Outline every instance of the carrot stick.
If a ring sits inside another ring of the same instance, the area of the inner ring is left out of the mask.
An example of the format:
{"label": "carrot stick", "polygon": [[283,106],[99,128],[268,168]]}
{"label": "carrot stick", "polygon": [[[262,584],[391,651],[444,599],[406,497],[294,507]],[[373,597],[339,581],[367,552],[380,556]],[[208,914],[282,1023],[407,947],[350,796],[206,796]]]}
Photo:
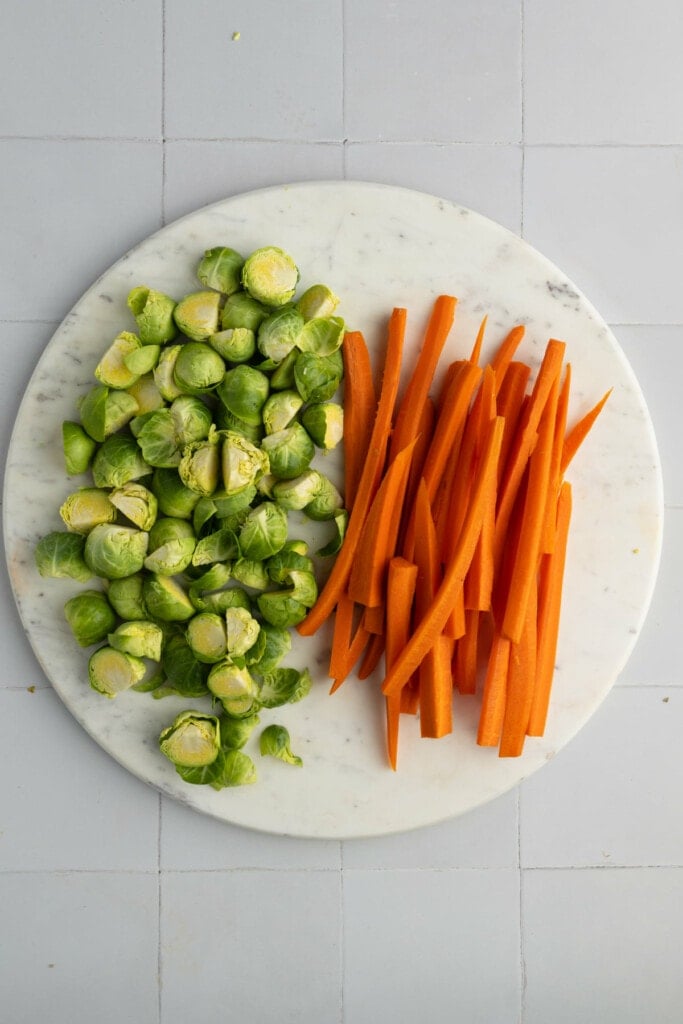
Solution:
{"label": "carrot stick", "polygon": [[[423,470],[424,462],[432,442],[436,418],[436,407],[434,401],[428,396],[424,403],[412,458],[406,491],[407,495],[414,496]],[[399,548],[403,546],[403,537],[409,514],[409,509],[405,507],[402,511]]]}
{"label": "carrot stick", "polygon": [[368,633],[383,635],[385,628],[385,601],[373,607],[365,607],[363,615],[363,624]]}
{"label": "carrot stick", "polygon": [[479,364],[488,317],[485,315],[482,320],[476,337],[474,346],[469,358],[469,362],[476,365]]}
{"label": "carrot stick", "polygon": [[435,403],[437,414],[440,415],[443,409],[448,391],[452,384],[453,379],[460,371],[462,367],[469,360],[461,359],[457,359],[448,364],[443,375]]}
{"label": "carrot stick", "polygon": [[589,432],[611,393],[613,389],[609,389],[595,406],[578,421],[566,436],[563,447],[561,463],[561,472],[563,476],[581,444]]}
{"label": "carrot stick", "polygon": [[[425,738],[440,738],[452,732],[452,710],[453,690],[451,666],[453,643],[449,638],[442,634],[436,637],[433,645],[421,663],[419,671],[420,734]],[[400,699],[400,694],[396,697],[388,697],[389,700]]]}
{"label": "carrot stick", "polygon": [[500,389],[503,380],[516,351],[524,336],[526,328],[522,325],[518,325],[512,328],[495,353],[490,362],[491,367],[494,371],[498,389]]}
{"label": "carrot stick", "polygon": [[519,643],[526,615],[526,609],[530,594],[536,589],[538,565],[546,511],[549,479],[559,386],[559,379],[555,376],[548,400],[540,419],[538,441],[529,462],[529,476],[518,547],[516,553],[501,627],[503,634],[515,643]]}
{"label": "carrot stick", "polygon": [[561,487],[557,504],[556,538],[552,553],[544,555],[541,564],[539,584],[537,677],[527,732],[529,736],[542,736],[545,728],[554,670],[559,627],[563,580],[568,536],[572,507],[571,485],[565,481]]}
{"label": "carrot stick", "polygon": [[383,634],[371,634],[365,653],[358,670],[358,678],[363,680],[369,677],[376,669],[380,661],[385,650],[385,638]]}
{"label": "carrot stick", "polygon": [[400,451],[389,467],[375,496],[365,522],[348,582],[348,594],[355,601],[366,606],[373,607],[382,603],[386,585],[386,575],[389,561],[394,555],[412,456],[417,439],[413,439],[408,446]]}
{"label": "carrot stick", "polygon": [[[374,497],[377,478],[384,463],[400,376],[403,345],[406,321],[406,309],[396,308],[389,321],[387,350],[378,406],[369,445],[364,455],[364,462],[344,541],[330,574],[318,597],[315,605],[296,629],[301,635],[310,636],[327,620],[345,587],[353,565],[358,544],[362,535],[367,514]],[[362,445],[362,437],[357,441]]]}
{"label": "carrot stick", "polygon": [[511,444],[516,432],[520,416],[523,408],[526,389],[531,370],[528,365],[514,360],[509,365],[497,396],[497,412],[506,419],[499,463],[499,481],[506,464]]}
{"label": "carrot stick", "polygon": [[[385,657],[387,665],[393,664],[408,640],[410,631],[411,613],[417,573],[417,566],[400,557],[393,557],[389,564],[387,594],[387,624]],[[399,722],[401,710],[401,693],[392,697],[385,698],[387,727],[387,748],[390,765],[394,771],[397,765]]]}
{"label": "carrot stick", "polygon": [[561,461],[567,420],[571,379],[571,365],[567,364],[558,400],[551,458],[548,490],[541,548],[542,552],[551,552],[554,544],[556,528],[557,503],[561,481]]}
{"label": "carrot stick", "polygon": [[488,503],[495,500],[496,469],[502,436],[503,420],[497,416],[490,427],[471,494],[466,516],[455,551],[445,570],[444,576],[430,609],[415,629],[408,643],[386,675],[383,686],[384,695],[400,692],[442,631],[454,602],[455,595],[462,589],[466,573],[471,561]]}
{"label": "carrot stick", "polygon": [[334,623],[328,675],[333,679],[339,679],[342,671],[342,666],[346,660],[353,633],[355,605],[353,599],[349,597],[348,593],[343,592],[338,600]]}
{"label": "carrot stick", "polygon": [[341,661],[338,670],[339,674],[335,677],[329,692],[332,694],[342,685],[350,673],[363,652],[370,636],[368,632],[361,621],[357,626],[345,655]]}
{"label": "carrot stick", "polygon": [[345,422],[344,463],[345,504],[348,509],[352,508],[365,455],[362,439],[370,436],[376,409],[376,399],[370,357],[363,333],[356,331],[345,333],[342,351],[344,366],[344,418]]}
{"label": "carrot stick", "polygon": [[477,737],[477,744],[484,746],[497,746],[500,738],[505,709],[507,681],[510,653],[510,641],[495,630],[490,649],[484,683]]}
{"label": "carrot stick", "polygon": [[458,639],[455,650],[454,670],[453,675],[458,691],[462,694],[476,694],[476,688],[478,665],[478,645],[480,614],[478,610],[467,609],[465,613],[465,620],[466,626],[464,634]]}
{"label": "carrot stick", "polygon": [[499,757],[520,756],[523,750],[533,698],[536,672],[537,617],[537,590],[534,586],[527,603],[526,614],[519,642],[511,642],[505,706],[499,749]]}
{"label": "carrot stick", "polygon": [[419,708],[419,687],[414,676],[403,688],[400,693],[400,709],[402,714],[408,714],[415,715]]}

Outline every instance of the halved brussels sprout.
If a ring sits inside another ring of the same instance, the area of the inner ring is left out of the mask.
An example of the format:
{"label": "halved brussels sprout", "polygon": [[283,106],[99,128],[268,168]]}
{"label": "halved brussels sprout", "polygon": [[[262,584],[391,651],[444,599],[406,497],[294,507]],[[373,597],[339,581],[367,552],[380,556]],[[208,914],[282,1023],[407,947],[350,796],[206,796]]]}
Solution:
{"label": "halved brussels sprout", "polygon": [[303,766],[303,760],[292,752],[289,731],[284,727],[276,724],[272,724],[265,728],[261,734],[259,741],[259,748],[262,756],[270,755],[287,763],[297,766]]}
{"label": "halved brussels sprout", "polygon": [[181,395],[172,401],[170,407],[156,411],[149,416],[137,434],[137,440],[144,457],[150,465],[162,468],[172,468],[179,465],[185,445],[208,437],[211,426],[211,412],[199,398],[189,395]]}
{"label": "halved brussels sprout", "polygon": [[241,657],[256,643],[259,634],[260,626],[258,622],[247,609],[235,607],[227,610],[225,616],[227,631],[227,651],[232,658]]}
{"label": "halved brussels sprout", "polygon": [[197,269],[197,276],[199,280],[205,287],[213,289],[225,295],[229,295],[239,290],[241,286],[241,275],[244,259],[240,254],[233,249],[226,247],[215,247],[205,251]]}
{"label": "halved brussels sprout", "polygon": [[235,534],[232,529],[220,529],[201,538],[197,543],[192,556],[192,565],[197,566],[203,566],[218,562],[225,562],[238,556],[239,550]]}
{"label": "halved brussels sprout", "polygon": [[141,681],[146,673],[146,666],[143,660],[117,650],[109,646],[104,646],[95,651],[89,659],[88,670],[90,684],[93,689],[109,698],[113,698],[118,694],[130,688]]}
{"label": "halved brussels sprout", "polygon": [[299,278],[299,271],[291,256],[278,247],[270,246],[257,249],[246,259],[242,272],[242,284],[246,291],[259,302],[271,306],[282,306],[293,298]]}
{"label": "halved brussels sprout", "polygon": [[291,632],[288,628],[278,627],[267,622],[263,622],[260,629],[259,636],[255,645],[250,650],[245,657],[247,664],[252,665],[261,674],[271,673],[279,664],[284,656],[291,650],[292,642]]}
{"label": "halved brussels sprout", "polygon": [[93,573],[101,578],[112,580],[129,576],[141,570],[143,566],[148,545],[149,535],[144,531],[109,523],[96,525],[87,536],[84,549],[84,560]]}
{"label": "halved brussels sprout", "polygon": [[317,550],[317,554],[322,557],[329,557],[337,554],[340,550],[344,540],[348,523],[348,512],[341,507],[330,520],[334,522],[334,532],[332,537],[328,543],[324,545]]}
{"label": "halved brussels sprout", "polygon": [[218,756],[221,744],[219,719],[215,716],[192,710],[188,710],[180,713],[169,726],[162,730],[159,739],[160,750],[172,763],[178,766],[191,768],[213,764]]}
{"label": "halved brussels sprout", "polygon": [[127,304],[137,323],[139,337],[143,344],[163,344],[173,339],[177,333],[173,315],[175,304],[175,300],[166,295],[145,286],[137,286],[131,290],[127,298]]}
{"label": "halved brussels sprout", "polygon": [[239,545],[243,556],[249,559],[260,560],[267,558],[281,549],[287,538],[288,525],[286,513],[274,502],[266,501],[250,510],[239,532]]}
{"label": "halved brussels sprout", "polygon": [[262,418],[264,427],[267,434],[275,433],[291,425],[303,405],[303,400],[297,391],[286,389],[270,395],[264,405],[262,411]]}
{"label": "halved brussels sprout", "polygon": [[92,470],[93,480],[96,487],[117,488],[132,480],[140,479],[153,471],[150,466],[146,463],[134,438],[127,434],[115,434],[106,439],[100,446],[93,461]]}
{"label": "halved brussels sprout", "polygon": [[160,468],[155,470],[150,487],[157,497],[159,513],[169,517],[191,519],[194,510],[200,500],[201,496],[184,485],[175,470],[168,468]]}
{"label": "halved brussels sprout", "polygon": [[229,296],[224,304],[221,317],[221,326],[223,330],[234,328],[246,328],[256,333],[261,323],[269,315],[269,311],[260,303],[242,290]]}
{"label": "halved brussels sprout", "polygon": [[215,409],[214,418],[214,422],[217,429],[221,431],[228,431],[238,434],[250,441],[254,444],[258,445],[264,433],[263,425],[261,421],[255,424],[250,424],[234,415],[220,402]]}
{"label": "halved brussels sprout", "polygon": [[109,492],[110,503],[139,529],[145,531],[149,531],[156,520],[158,508],[158,504],[156,496],[142,484],[131,481]]}
{"label": "halved brussels sprout", "polygon": [[208,341],[212,348],[225,360],[231,363],[240,363],[247,362],[253,356],[256,349],[256,341],[255,332],[248,328],[227,328],[211,336]]}
{"label": "halved brussels sprout", "polygon": [[263,450],[239,434],[233,431],[226,431],[222,449],[222,473],[224,489],[228,495],[235,494],[256,483],[262,475],[269,472],[269,464],[267,455]]}
{"label": "halved brussels sprout", "polygon": [[266,436],[262,442],[262,449],[267,454],[271,471],[278,479],[292,479],[301,475],[309,466],[315,454],[314,444],[303,426],[297,422],[293,422],[290,426]]}
{"label": "halved brussels sprout", "polygon": [[37,569],[41,577],[60,578],[72,578],[80,582],[86,582],[92,578],[93,573],[86,563],[83,556],[85,543],[85,537],[79,534],[70,533],[65,531],[53,531],[41,538],[36,546],[34,556]]}
{"label": "halved brussels sprout", "polygon": [[195,613],[195,608],[181,584],[172,577],[156,574],[152,574],[144,578],[143,591],[143,599],[149,613],[153,618],[166,622],[181,622],[190,619]]}
{"label": "halved brussels sprout", "polygon": [[197,659],[187,640],[184,630],[178,628],[178,632],[170,632],[163,643],[161,667],[166,679],[165,689],[167,693],[187,697],[196,698],[210,695],[206,683],[208,672],[208,666]]}
{"label": "halved brussels sprout", "polygon": [[312,500],[304,508],[304,513],[310,518],[317,521],[327,521],[335,518],[343,507],[343,498],[335,486],[328,478],[321,474],[320,486]]}
{"label": "halved brussels sprout", "polygon": [[59,513],[64,523],[69,530],[86,535],[95,526],[102,523],[112,523],[116,518],[118,512],[110,500],[109,491],[100,488],[84,487],[69,495],[61,505]]}
{"label": "halved brussels sprout", "polygon": [[139,377],[150,373],[157,364],[161,353],[161,346],[156,344],[148,344],[132,350],[123,357],[123,362],[127,370],[134,375],[135,379],[132,383],[135,383]]}
{"label": "halved brussels sprout", "polygon": [[278,480],[274,485],[272,491],[273,499],[284,508],[288,510],[302,510],[315,498],[321,486],[322,474],[314,469],[308,469],[304,473],[290,479]]}
{"label": "halved brussels sprout", "polygon": [[240,364],[226,372],[216,391],[217,395],[225,407],[235,416],[247,423],[253,425],[261,424],[261,412],[270,390],[268,377],[260,371],[246,364]]}
{"label": "halved brussels sprout", "polygon": [[214,664],[225,658],[227,652],[226,635],[226,623],[220,615],[210,612],[199,612],[188,623],[186,634],[187,641],[196,658],[201,662],[209,664]]}
{"label": "halved brussels sprout", "polygon": [[164,517],[156,521],[150,531],[148,553],[144,563],[145,569],[163,576],[172,576],[183,572],[191,563],[196,544],[196,539],[192,525],[187,520]]}
{"label": "halved brussels sprout", "polygon": [[138,405],[137,417],[145,414],[156,410],[164,406],[165,400],[158,388],[152,373],[145,373],[132,385],[126,390],[136,401]]}
{"label": "halved brussels sprout", "polygon": [[146,619],[148,614],[143,595],[144,575],[139,572],[126,577],[113,580],[109,583],[107,594],[108,600],[120,618],[129,621]]}
{"label": "halved brussels sprout", "polygon": [[270,375],[270,385],[272,390],[294,389],[296,385],[294,372],[296,363],[301,354],[297,348],[294,348],[272,371]]}
{"label": "halved brussels sprout", "polygon": [[128,423],[138,413],[138,404],[134,397],[126,391],[111,390],[105,385],[98,385],[91,389],[83,398],[79,405],[79,413],[83,427],[93,440],[102,442]]}
{"label": "halved brussels sprout", "polygon": [[242,667],[233,663],[230,658],[226,658],[212,666],[207,679],[207,685],[211,693],[220,700],[226,713],[232,717],[239,718],[246,717],[258,710],[258,685],[246,667]]}
{"label": "halved brussels sprout", "polygon": [[240,719],[226,718],[221,722],[221,741],[224,749],[233,750],[241,749],[247,742],[253,731],[260,721],[259,715],[256,713]]}
{"label": "halved brussels sprout", "polygon": [[299,339],[305,324],[303,316],[295,307],[287,306],[272,313],[259,327],[257,338],[257,347],[263,356],[279,364],[295,347],[299,346]]}
{"label": "halved brussels sprout", "polygon": [[306,322],[297,340],[297,346],[301,352],[310,352],[320,356],[328,356],[336,352],[342,345],[345,327],[344,321],[338,317],[310,319]]}
{"label": "halved brussels sprout", "polygon": [[167,345],[162,349],[159,359],[153,370],[153,379],[156,386],[163,399],[170,402],[180,396],[182,392],[175,382],[174,373],[175,365],[182,348],[181,344]]}
{"label": "halved brussels sprout", "polygon": [[264,673],[259,692],[259,700],[262,706],[270,709],[282,706],[288,703],[295,703],[303,699],[310,691],[312,684],[312,679],[308,670],[300,671],[293,668],[280,668]]}
{"label": "halved brussels sprout", "polygon": [[296,388],[305,402],[323,402],[332,398],[340,384],[343,376],[343,360],[340,352],[337,351],[330,355],[322,356],[309,352],[300,352],[294,364],[294,380]]}
{"label": "halved brussels sprout", "polygon": [[257,493],[256,485],[249,485],[240,491],[232,494],[229,494],[222,489],[215,491],[210,499],[214,506],[215,514],[217,518],[224,519],[244,510],[249,507]]}
{"label": "halved brussels sprout", "polygon": [[244,586],[257,590],[265,590],[269,585],[270,581],[263,562],[259,560],[248,559],[243,557],[238,559],[233,563],[232,570],[232,574],[235,580]]}
{"label": "halved brussels sprout", "polygon": [[301,550],[297,542],[293,541],[283,546],[281,550],[266,561],[265,565],[268,576],[274,583],[287,583],[293,570],[314,574],[314,564],[311,558]]}
{"label": "halved brussels sprout", "polygon": [[185,486],[203,496],[210,496],[217,488],[220,466],[220,450],[217,436],[211,436],[205,441],[193,442],[185,446],[178,470],[179,477]]}
{"label": "halved brussels sprout", "polygon": [[333,450],[342,439],[344,426],[343,409],[340,404],[332,402],[323,402],[310,404],[302,415],[301,422],[317,446],[325,450]]}
{"label": "halved brussels sprout", "polygon": [[130,620],[121,624],[112,632],[108,636],[108,645],[114,649],[138,658],[147,658],[157,662],[161,661],[162,645],[164,637],[162,628],[157,624],[145,619],[141,620]]}
{"label": "halved brussels sprout", "polygon": [[220,294],[214,291],[199,291],[186,296],[176,305],[174,312],[174,319],[177,326],[184,335],[194,341],[200,341],[217,332],[219,320]]}
{"label": "halved brussels sprout", "polygon": [[96,441],[90,437],[81,424],[73,421],[64,421],[62,425],[62,439],[64,459],[67,474],[71,476],[85,473],[89,467],[94,453],[97,447]]}
{"label": "halved brussels sprout", "polygon": [[340,301],[338,297],[325,284],[316,284],[309,287],[301,296],[295,305],[306,321],[318,318],[327,318],[333,315]]}
{"label": "halved brussels sprout", "polygon": [[293,597],[290,590],[279,590],[277,591],[269,591],[259,595],[257,599],[258,609],[265,620],[272,625],[283,628],[288,628],[296,625],[306,617],[308,610],[307,605]]}
{"label": "halved brussels sprout", "polygon": [[226,367],[221,355],[205,342],[196,342],[190,341],[183,345],[174,365],[174,382],[182,392],[190,394],[198,394],[211,392],[221,381],[226,374]]}
{"label": "halved brussels sprout", "polygon": [[102,384],[115,389],[126,389],[141,375],[130,370],[125,361],[126,357],[142,348],[142,344],[138,336],[130,332],[124,331],[117,335],[101,358],[94,371],[94,375]]}
{"label": "halved brussels sprout", "polygon": [[65,603],[64,610],[65,617],[78,644],[82,647],[86,647],[104,640],[116,624],[116,615],[105,594],[99,590],[86,590],[71,598]]}

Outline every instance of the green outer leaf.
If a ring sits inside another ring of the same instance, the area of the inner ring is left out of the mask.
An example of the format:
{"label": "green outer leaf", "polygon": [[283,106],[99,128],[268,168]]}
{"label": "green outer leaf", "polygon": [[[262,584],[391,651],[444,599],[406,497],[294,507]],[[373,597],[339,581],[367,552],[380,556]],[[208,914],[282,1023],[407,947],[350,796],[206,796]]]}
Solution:
{"label": "green outer leaf", "polygon": [[303,762],[301,758],[293,754],[290,743],[290,737],[288,731],[285,727],[275,724],[266,727],[261,734],[259,742],[260,752],[262,756],[270,755],[295,766],[302,766]]}

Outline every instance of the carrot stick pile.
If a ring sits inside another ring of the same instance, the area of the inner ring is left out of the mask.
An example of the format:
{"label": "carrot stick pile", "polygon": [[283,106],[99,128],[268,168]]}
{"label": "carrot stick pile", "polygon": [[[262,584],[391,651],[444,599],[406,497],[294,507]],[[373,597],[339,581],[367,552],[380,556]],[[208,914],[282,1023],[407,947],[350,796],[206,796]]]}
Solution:
{"label": "carrot stick pile", "polygon": [[403,395],[399,399],[407,310],[397,307],[389,320],[381,380],[374,382],[366,344],[361,332],[348,332],[345,341],[345,483],[349,520],[345,541],[314,607],[297,629],[310,636],[334,615],[329,672],[334,693],[354,669],[361,680],[370,676],[383,660],[388,764],[396,770],[400,715],[419,713],[421,736],[439,738],[453,730],[453,692],[481,695],[477,744],[498,748],[499,757],[521,756],[527,736],[541,736],[545,728],[552,686],[572,497],[564,472],[594,424],[610,393],[568,428],[571,371],[564,342],[550,338],[537,371],[515,357],[525,332],[522,326],[513,327],[485,367],[479,364],[488,319],[483,319],[470,354],[445,366],[440,390],[435,395],[435,375],[456,314],[457,299],[443,294],[437,298]]}

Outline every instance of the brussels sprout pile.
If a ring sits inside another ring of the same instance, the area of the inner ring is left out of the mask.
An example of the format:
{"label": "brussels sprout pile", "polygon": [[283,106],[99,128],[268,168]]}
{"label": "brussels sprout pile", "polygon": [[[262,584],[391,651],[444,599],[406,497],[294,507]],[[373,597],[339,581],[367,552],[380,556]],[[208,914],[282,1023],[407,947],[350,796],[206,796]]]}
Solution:
{"label": "brussels sprout pile", "polygon": [[[146,286],[134,287],[126,300],[137,330],[122,330],[109,345],[94,370],[95,383],[80,401],[78,418],[63,423],[63,452],[68,476],[90,476],[59,508],[63,527],[40,539],[35,554],[40,575],[73,579],[90,586],[67,601],[64,614],[78,644],[97,647],[88,660],[91,687],[111,699],[124,690],[212,699],[214,715],[188,709],[161,733],[160,747],[186,781],[220,787],[255,781],[254,765],[241,749],[259,719],[258,711],[302,699],[311,687],[309,672],[279,666],[291,646],[290,629],[303,619],[318,597],[314,563],[305,541],[291,536],[293,509],[316,521],[330,521],[330,540],[317,554],[334,556],[343,541],[347,515],[337,488],[314,464],[316,453],[334,448],[343,437],[343,407],[333,399],[342,379],[344,320],[334,315],[339,300],[325,285],[314,285],[296,299],[299,271],[290,255],[271,245],[244,258],[227,246],[206,250],[196,270],[201,289],[177,300]],[[91,586],[97,576],[103,589]]]}

